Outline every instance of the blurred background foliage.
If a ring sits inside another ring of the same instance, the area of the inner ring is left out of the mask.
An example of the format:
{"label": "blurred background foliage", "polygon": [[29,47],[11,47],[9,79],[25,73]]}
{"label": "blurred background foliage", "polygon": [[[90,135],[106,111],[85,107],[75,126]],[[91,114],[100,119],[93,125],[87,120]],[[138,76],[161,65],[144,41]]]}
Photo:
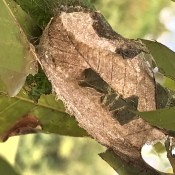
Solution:
{"label": "blurred background foliage", "polygon": [[83,175],[81,174],[87,175],[91,174],[92,175],[98,174],[105,175],[109,173],[112,174],[113,170],[108,165],[108,164],[98,157],[99,153],[105,150],[100,144],[98,144],[93,140],[89,138],[78,138],[58,136],[56,135],[39,134],[35,135],[21,136],[19,143],[19,148],[16,154],[15,165],[20,172],[24,175],[39,175],[37,174],[46,175]]}
{"label": "blurred background foliage", "polygon": [[152,34],[154,36],[158,36],[161,32],[165,30],[164,26],[160,23],[159,18],[159,14],[161,10],[161,9],[170,4],[170,1],[161,0],[157,1],[153,0],[149,0],[145,1],[141,0],[134,1],[126,0],[104,0],[106,1],[98,0],[92,0],[92,1],[95,5],[96,8],[100,11],[101,11],[108,21],[117,32],[122,35],[128,38],[139,38],[143,37],[148,34]]}
{"label": "blurred background foliage", "polygon": [[[14,151],[16,154],[13,163],[19,172],[23,175],[36,175],[40,174],[45,175],[82,175],[80,174],[89,175],[94,175],[98,174],[102,175],[111,174],[116,174],[108,164],[101,159],[98,154],[106,149],[100,145],[93,140],[89,138],[74,138],[66,136],[64,137],[51,134],[50,135],[44,134],[38,134],[34,135],[21,136],[19,140],[13,143],[16,147],[11,144],[5,148],[6,152],[1,149],[1,145],[5,145],[7,143],[0,143],[0,150],[1,154],[5,154],[9,158],[8,152],[13,150],[14,146],[15,147]],[[153,0],[149,0],[145,1],[141,0],[134,1],[128,0],[91,0],[99,11],[101,11],[108,21],[117,32],[124,36],[128,38],[142,38],[147,36],[151,36],[151,38],[157,38],[163,31],[167,30],[164,26],[159,19],[159,14],[162,9],[166,7],[171,5],[169,0],[158,0],[160,1]],[[16,137],[8,139],[11,140],[19,137]]]}

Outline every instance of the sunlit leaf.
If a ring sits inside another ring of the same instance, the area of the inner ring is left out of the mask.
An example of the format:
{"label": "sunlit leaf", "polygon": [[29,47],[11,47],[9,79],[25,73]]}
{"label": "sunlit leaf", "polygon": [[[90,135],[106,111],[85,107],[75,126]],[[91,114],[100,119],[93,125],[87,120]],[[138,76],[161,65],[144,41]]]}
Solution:
{"label": "sunlit leaf", "polygon": [[19,175],[19,173],[17,173],[11,165],[4,159],[0,156],[0,174],[3,175]]}
{"label": "sunlit leaf", "polygon": [[163,75],[163,74],[159,72],[155,72],[154,75],[155,81],[161,85],[162,86],[169,89],[170,90],[171,90],[175,91],[175,80],[172,79],[168,77]]}
{"label": "sunlit leaf", "polygon": [[[14,1],[8,0],[2,0],[0,3],[1,10],[0,11],[0,22],[1,26],[0,39],[1,37],[0,44],[0,63],[1,61],[0,68],[0,77],[3,81],[5,85],[10,96],[15,96],[19,91],[23,85],[25,81],[26,76],[30,73],[34,73],[36,70],[35,64],[36,58],[36,56],[33,48],[28,41],[26,36],[23,30],[20,26],[16,17],[13,13],[16,9],[19,18],[20,11]],[[23,15],[21,15],[21,20],[23,17]]]}
{"label": "sunlit leaf", "polygon": [[141,155],[143,159],[147,164],[155,169],[160,172],[162,172],[166,174],[173,174],[173,169],[168,158],[167,157],[167,152],[164,144],[163,141],[158,141],[156,142],[143,145],[142,149],[141,150]]}

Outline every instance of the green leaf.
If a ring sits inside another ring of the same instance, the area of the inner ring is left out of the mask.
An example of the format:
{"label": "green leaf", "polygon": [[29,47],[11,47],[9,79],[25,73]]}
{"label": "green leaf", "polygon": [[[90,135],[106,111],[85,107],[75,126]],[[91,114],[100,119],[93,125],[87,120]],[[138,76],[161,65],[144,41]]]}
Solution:
{"label": "green leaf", "polygon": [[4,159],[0,156],[0,174],[3,175],[19,175],[19,173],[17,173],[11,165]]}
{"label": "green leaf", "polygon": [[163,75],[163,74],[159,72],[155,72],[154,75],[155,81],[165,88],[169,88],[167,89],[175,91],[175,80],[172,79],[168,77]]}
{"label": "green leaf", "polygon": [[33,101],[29,99],[28,100],[27,94],[24,93],[26,92],[21,92],[20,94],[12,98],[11,96],[11,98],[3,94],[0,95],[0,119],[1,123],[0,128],[0,135],[1,135],[11,127],[20,119],[24,116],[28,114],[30,114],[38,118],[41,123],[43,127],[43,132],[46,133],[54,133],[63,135],[76,136],[87,136],[87,133],[82,129],[78,126],[78,124],[73,116],[69,116],[65,111],[64,105],[63,104],[60,100],[56,101],[54,96],[50,95],[44,95],[39,99],[38,104],[33,103]]}
{"label": "green leaf", "polygon": [[155,62],[156,62],[157,66],[164,75],[173,79],[175,79],[175,53],[167,47],[162,44],[155,41],[143,40],[141,40],[145,43],[153,57]]}
{"label": "green leaf", "polygon": [[[3,81],[10,96],[15,96],[19,91],[24,84],[26,76],[30,73],[35,73],[36,69],[35,65],[36,57],[34,50],[30,43],[29,43],[25,34],[17,20],[16,16],[14,16],[13,11],[17,10],[19,12],[18,15],[18,20],[20,17],[20,12],[21,12],[15,3],[9,0],[2,0],[0,3],[1,8],[0,13],[1,32],[0,33],[0,63],[1,61],[0,68],[0,79]],[[21,19],[24,18],[22,14]]]}
{"label": "green leaf", "polygon": [[62,5],[63,8],[63,6],[67,7],[72,6],[79,6],[92,8],[90,1],[91,0],[51,0],[26,0],[28,1],[20,0],[16,0],[16,1],[32,18],[42,29],[44,29],[50,20]]}
{"label": "green leaf", "polygon": [[153,111],[142,112],[138,112],[139,115],[144,119],[150,123],[150,124],[158,127],[161,128],[168,130],[175,131],[175,116],[174,118],[175,111],[175,107],[169,107],[171,108],[166,108]]}
{"label": "green leaf", "polygon": [[18,23],[22,29],[29,40],[33,42],[36,42],[38,38],[42,33],[42,31],[29,15],[23,10],[22,9],[14,0],[5,0],[8,4],[9,7],[11,11],[15,17]]}
{"label": "green leaf", "polygon": [[133,166],[127,164],[127,163],[122,161],[121,158],[116,155],[113,151],[108,149],[106,152],[102,153],[99,154],[99,156],[109,164],[118,174],[123,175],[148,175],[150,174],[146,174],[142,172],[134,167],[131,167]]}

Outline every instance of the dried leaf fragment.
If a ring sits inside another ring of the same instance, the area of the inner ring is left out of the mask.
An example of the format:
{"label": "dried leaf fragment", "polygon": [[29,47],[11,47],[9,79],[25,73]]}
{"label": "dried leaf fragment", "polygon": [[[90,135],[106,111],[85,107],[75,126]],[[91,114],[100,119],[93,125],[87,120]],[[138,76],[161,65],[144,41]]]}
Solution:
{"label": "dried leaf fragment", "polygon": [[39,131],[40,130],[42,130],[42,126],[38,119],[34,116],[30,115],[25,115],[10,128],[0,137],[3,142],[5,142],[9,137],[19,135],[27,134],[31,133],[35,133]]}

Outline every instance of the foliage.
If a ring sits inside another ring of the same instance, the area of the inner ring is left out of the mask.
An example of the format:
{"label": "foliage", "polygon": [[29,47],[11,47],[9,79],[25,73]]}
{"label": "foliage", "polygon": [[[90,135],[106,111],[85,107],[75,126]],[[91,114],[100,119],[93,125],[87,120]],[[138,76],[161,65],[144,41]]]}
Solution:
{"label": "foliage", "polygon": [[[96,155],[105,149],[102,146],[91,139],[66,137],[62,137],[55,135],[49,136],[51,135],[38,134],[35,136],[31,135],[23,136],[21,138],[19,144],[24,149],[18,149],[16,157],[15,167],[23,174],[40,174],[45,175],[49,174],[52,175],[73,174],[80,175],[82,174],[87,175],[91,174],[92,175],[99,174],[101,175],[112,174],[113,170],[103,161]],[[91,166],[94,164],[96,166]],[[29,156],[22,156],[27,155]]]}
{"label": "foliage", "polygon": [[15,175],[19,175],[12,167],[5,159],[0,156],[0,174],[4,174]]}
{"label": "foliage", "polygon": [[[143,112],[139,112],[139,113],[144,119],[148,121],[153,125],[158,126],[156,127],[163,128],[169,130],[175,131],[175,128],[173,123],[175,122],[174,117],[174,111],[175,107],[168,108],[171,106],[174,106],[174,102],[175,80],[175,53],[171,50],[165,46],[160,43],[152,41],[144,40],[142,40],[147,46],[149,50],[153,57],[155,63],[158,68],[159,68],[160,72],[155,72],[154,77],[155,75],[155,80],[162,86],[167,89],[168,96],[169,100],[171,102],[167,108],[162,109],[154,111]],[[161,96],[163,94],[157,94],[157,96],[160,96],[163,100],[164,96]],[[170,99],[171,97],[173,100]],[[165,62],[166,59],[166,64]]]}
{"label": "foliage", "polygon": [[46,77],[45,73],[43,71],[39,65],[38,71],[35,75],[29,74],[31,75],[28,75],[26,79],[26,83],[24,87],[24,88],[26,91],[30,99],[31,99],[35,102],[37,103],[42,94],[48,95],[52,93],[52,86],[51,84]]}
{"label": "foliage", "polygon": [[[175,60],[174,62],[175,57],[175,53],[167,47],[162,44],[155,41],[143,40],[141,40],[145,43],[153,57],[157,67],[160,69],[158,70],[164,74],[164,75],[173,79],[175,79]],[[166,60],[166,65],[165,62],[165,58]]]}
{"label": "foliage", "polygon": [[43,132],[48,132],[61,134],[73,136],[85,136],[87,135],[85,131],[79,127],[77,123],[74,118],[75,117],[70,117],[65,111],[64,105],[63,105],[61,101],[55,101],[55,97],[51,95],[42,95],[37,104],[33,103],[33,101],[29,99],[28,98],[26,92],[22,92],[16,96],[12,98],[10,98],[7,96],[3,94],[0,95],[0,107],[1,113],[0,118],[2,122],[3,120],[3,124],[0,128],[0,133],[2,134],[3,133],[21,118],[24,116],[29,114],[37,117],[41,123],[43,127],[42,133]]}
{"label": "foliage", "polygon": [[160,1],[150,0],[144,1],[140,0],[134,1],[122,0],[124,1],[107,0],[103,1],[99,0],[93,0],[91,1],[95,3],[96,8],[101,11],[108,20],[108,21],[117,32],[126,37],[133,38],[139,38],[144,36],[148,34],[150,34],[156,37],[160,32],[164,30],[164,28],[157,19],[158,19],[158,15],[161,9],[167,5],[168,5],[169,1],[159,0]]}
{"label": "foliage", "polygon": [[82,0],[52,0],[54,1],[46,0],[39,0],[31,1],[33,0],[26,1],[20,0],[16,0],[17,3],[21,6],[23,10],[27,12],[38,25],[39,26],[43,29],[45,28],[47,24],[54,15],[59,9],[62,6],[75,6],[80,5],[86,7],[88,6],[88,8],[93,8],[89,2],[89,0],[84,1]]}

